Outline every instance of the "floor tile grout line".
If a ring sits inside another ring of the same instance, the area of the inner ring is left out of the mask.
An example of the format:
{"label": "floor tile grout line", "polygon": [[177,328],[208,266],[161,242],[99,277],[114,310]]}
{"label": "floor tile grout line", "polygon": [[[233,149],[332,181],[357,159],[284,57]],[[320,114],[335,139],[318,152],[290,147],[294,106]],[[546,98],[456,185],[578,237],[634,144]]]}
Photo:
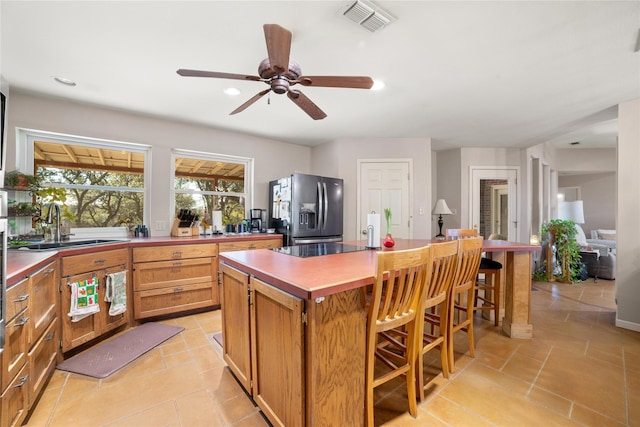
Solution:
{"label": "floor tile grout line", "polygon": [[542,372],[549,358],[554,347],[552,345],[551,347],[547,353],[539,369],[530,386],[529,389],[526,394],[525,397],[529,397],[529,396]]}

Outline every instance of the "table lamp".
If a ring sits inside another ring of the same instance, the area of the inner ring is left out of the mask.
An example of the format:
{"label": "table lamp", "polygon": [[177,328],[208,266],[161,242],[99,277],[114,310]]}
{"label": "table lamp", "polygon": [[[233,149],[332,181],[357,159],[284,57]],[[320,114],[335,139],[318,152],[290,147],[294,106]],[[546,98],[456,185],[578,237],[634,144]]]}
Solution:
{"label": "table lamp", "polygon": [[434,237],[439,238],[444,238],[442,231],[443,222],[442,215],[452,215],[453,213],[449,208],[445,200],[443,199],[438,199],[432,212],[433,215],[438,215],[439,233]]}

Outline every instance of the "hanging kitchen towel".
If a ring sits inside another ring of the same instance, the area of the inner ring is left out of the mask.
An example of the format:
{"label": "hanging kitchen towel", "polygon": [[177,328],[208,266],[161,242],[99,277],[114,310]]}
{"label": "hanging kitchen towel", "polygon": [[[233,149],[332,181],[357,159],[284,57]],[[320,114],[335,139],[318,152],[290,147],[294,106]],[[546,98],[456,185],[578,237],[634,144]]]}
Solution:
{"label": "hanging kitchen towel", "polygon": [[109,315],[114,316],[118,315],[126,311],[126,276],[127,270],[109,274],[108,273],[106,280],[105,301],[110,302]]}
{"label": "hanging kitchen towel", "polygon": [[96,277],[91,278],[91,279],[67,284],[71,287],[71,303],[70,312],[67,314],[72,318],[72,322],[77,322],[88,316],[96,313],[100,311],[98,303],[98,293],[99,283]]}

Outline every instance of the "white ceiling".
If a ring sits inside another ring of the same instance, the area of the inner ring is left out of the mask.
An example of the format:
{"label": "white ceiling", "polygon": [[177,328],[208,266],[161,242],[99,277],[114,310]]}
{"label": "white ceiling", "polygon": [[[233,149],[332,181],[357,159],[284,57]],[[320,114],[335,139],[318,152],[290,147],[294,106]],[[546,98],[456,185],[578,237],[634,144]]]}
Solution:
{"label": "white ceiling", "polygon": [[[435,1],[379,1],[375,3],[397,20],[374,34],[341,16],[350,1],[126,1],[1,1],[0,72],[13,88],[227,129],[310,146],[337,139],[404,138],[432,137],[435,150],[463,146],[486,147],[525,147],[548,141],[564,146],[579,140],[582,147],[615,146],[617,103],[640,97],[640,53],[635,51],[640,25],[640,1],[483,2]],[[262,82],[179,77],[175,70],[185,68],[256,75],[259,62],[267,56],[262,24],[277,23],[293,32],[291,55],[306,75],[368,75],[387,84],[383,91],[308,87],[300,89],[329,115],[324,120],[314,121],[285,96],[272,94],[232,117],[230,112],[267,86]],[[73,79],[78,85],[72,88],[54,82],[52,75]],[[243,92],[235,98],[223,94],[223,89],[233,85]]]}

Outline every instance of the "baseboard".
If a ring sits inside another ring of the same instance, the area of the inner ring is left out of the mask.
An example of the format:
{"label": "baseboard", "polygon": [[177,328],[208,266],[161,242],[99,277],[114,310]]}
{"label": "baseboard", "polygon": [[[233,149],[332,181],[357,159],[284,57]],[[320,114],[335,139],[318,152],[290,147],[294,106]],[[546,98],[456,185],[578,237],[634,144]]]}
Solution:
{"label": "baseboard", "polygon": [[615,325],[622,328],[632,330],[638,332],[640,332],[640,324],[627,321],[616,318]]}

